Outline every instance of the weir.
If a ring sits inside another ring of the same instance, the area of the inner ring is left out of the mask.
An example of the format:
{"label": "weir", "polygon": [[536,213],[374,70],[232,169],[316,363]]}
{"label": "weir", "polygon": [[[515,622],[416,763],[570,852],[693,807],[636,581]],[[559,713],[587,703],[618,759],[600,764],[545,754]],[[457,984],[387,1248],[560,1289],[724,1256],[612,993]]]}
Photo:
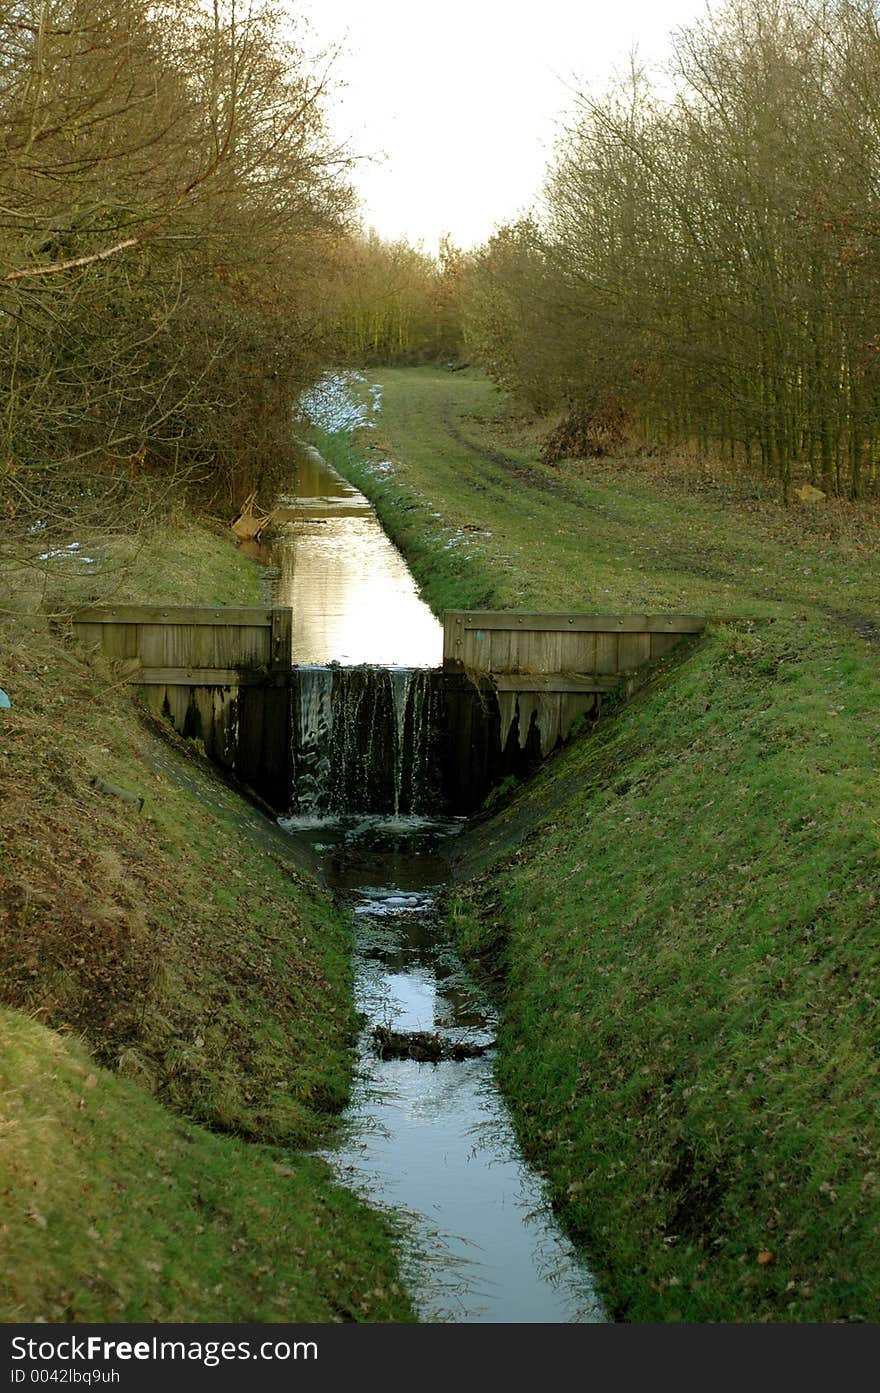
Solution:
{"label": "weir", "polygon": [[291,814],[306,817],[331,817],[346,814],[411,815],[437,809],[442,800],[442,674],[439,670],[372,666],[299,665],[292,670]]}
{"label": "weir", "polygon": [[[423,1319],[592,1322],[605,1318],[582,1254],[557,1230],[542,1181],[526,1165],[493,1075],[494,1008],[458,961],[445,932],[438,897],[448,877],[448,854],[464,819],[506,775],[527,773],[567,736],[577,718],[597,716],[611,693],[629,689],[640,666],[703,625],[673,617],[498,614],[450,614],[443,629],[421,600],[406,566],[362,498],[322,463],[308,459],[272,553],[266,608],[226,610],[113,607],[84,611],[73,621],[79,638],[100,648],[182,734],[202,739],[207,753],[272,805],[283,827],[316,860],[325,883],[351,911],[355,945],[355,1001],[364,1021],[354,1099],[347,1112],[346,1144],[326,1155],[341,1179],[416,1217],[425,1257],[406,1273]],[[427,1064],[405,1050],[408,1037],[442,1043],[440,1062]],[[392,1059],[376,1049],[376,1031],[404,1048]]]}
{"label": "weir", "polygon": [[207,754],[282,814],[316,817],[353,813],[411,814],[429,811],[457,815],[473,813],[503,779],[528,775],[570,733],[577,720],[598,718],[607,699],[628,695],[654,662],[703,630],[704,618],[684,615],[602,615],[502,612],[454,612],[444,617],[443,668],[367,663],[344,665],[337,662],[292,664],[294,617],[290,607],[242,608],[109,606],[82,610],[73,620],[78,636],[122,663],[129,682],[142,687],[148,709],[168,718],[181,735],[202,740]]}

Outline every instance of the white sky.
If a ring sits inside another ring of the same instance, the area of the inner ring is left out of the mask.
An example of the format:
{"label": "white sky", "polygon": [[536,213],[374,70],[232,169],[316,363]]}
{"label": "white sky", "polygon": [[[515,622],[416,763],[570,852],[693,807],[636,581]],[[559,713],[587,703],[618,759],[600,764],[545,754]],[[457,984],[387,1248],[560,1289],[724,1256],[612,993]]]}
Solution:
{"label": "white sky", "polygon": [[364,222],[387,237],[404,237],[433,251],[443,232],[464,248],[485,241],[494,226],[525,210],[539,191],[561,117],[572,103],[571,87],[604,87],[615,71],[625,71],[634,45],[643,63],[664,60],[670,29],[706,13],[706,0],[491,0],[302,0],[295,8],[308,18],[311,48],[339,46],[341,51],[332,71],[343,86],[330,101],[332,129],[361,155],[377,158],[359,164],[354,181],[364,203]]}

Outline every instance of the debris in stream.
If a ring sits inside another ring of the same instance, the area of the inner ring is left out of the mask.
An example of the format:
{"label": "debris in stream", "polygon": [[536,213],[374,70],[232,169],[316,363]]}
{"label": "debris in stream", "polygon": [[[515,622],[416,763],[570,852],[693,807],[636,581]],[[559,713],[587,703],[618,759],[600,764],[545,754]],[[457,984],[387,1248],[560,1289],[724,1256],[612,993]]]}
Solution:
{"label": "debris in stream", "polygon": [[380,1059],[406,1058],[435,1063],[445,1060],[461,1060],[483,1056],[492,1047],[492,1042],[481,1044],[456,1041],[438,1034],[424,1031],[395,1031],[386,1026],[377,1025],[372,1032],[372,1048]]}
{"label": "debris in stream", "polygon": [[258,515],[255,511],[256,491],[248,495],[230,526],[238,541],[259,541],[268,527],[278,516],[280,510],[277,506],[269,512]]}

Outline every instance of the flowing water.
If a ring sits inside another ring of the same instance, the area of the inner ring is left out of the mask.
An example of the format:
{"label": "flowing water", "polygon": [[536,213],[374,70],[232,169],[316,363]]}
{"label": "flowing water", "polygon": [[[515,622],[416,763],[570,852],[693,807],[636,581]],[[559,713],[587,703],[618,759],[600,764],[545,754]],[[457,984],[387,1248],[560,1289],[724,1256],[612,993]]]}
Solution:
{"label": "flowing water", "polygon": [[[377,1202],[410,1215],[414,1238],[403,1257],[406,1273],[422,1320],[466,1322],[590,1322],[604,1319],[586,1267],[555,1225],[542,1183],[519,1154],[509,1115],[492,1076],[494,1015],[485,996],[466,975],[445,934],[437,901],[447,875],[446,853],[462,822],[443,815],[434,770],[436,671],[442,657],[442,629],[418,596],[410,573],[361,496],[311,454],[304,464],[274,556],[274,601],[294,607],[294,780],[290,815],[281,825],[316,851],[328,883],[350,908],[356,928],[356,998],[365,1022],[356,1090],[347,1115],[346,1141],[328,1156],[341,1179]],[[380,1058],[375,1028],[410,1033],[470,1056],[423,1063],[412,1057]]]}
{"label": "flowing water", "polygon": [[298,815],[315,816],[378,813],[398,815],[438,806],[442,798],[438,754],[442,692],[438,670],[380,666],[340,667],[309,664],[296,668],[293,685],[293,784],[290,810]]}

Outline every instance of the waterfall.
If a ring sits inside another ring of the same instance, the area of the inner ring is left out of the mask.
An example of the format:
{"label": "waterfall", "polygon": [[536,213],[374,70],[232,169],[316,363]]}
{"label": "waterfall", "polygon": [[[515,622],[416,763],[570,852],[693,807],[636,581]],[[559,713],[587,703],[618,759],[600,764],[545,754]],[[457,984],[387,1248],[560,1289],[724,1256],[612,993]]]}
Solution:
{"label": "waterfall", "polygon": [[326,667],[306,666],[298,668],[294,702],[293,745],[294,775],[297,791],[297,811],[307,815],[318,814],[321,810],[323,791],[327,787],[331,768],[330,753],[332,738],[332,670]]}
{"label": "waterfall", "polygon": [[394,757],[394,813],[399,815],[401,790],[404,763],[407,699],[412,682],[413,671],[409,669],[394,668],[388,670],[391,685],[395,716],[396,734]]}
{"label": "waterfall", "polygon": [[292,771],[291,814],[309,817],[330,817],[352,814],[404,815],[438,811],[441,806],[438,733],[442,703],[440,670],[361,666],[349,668],[332,665],[293,668]]}

